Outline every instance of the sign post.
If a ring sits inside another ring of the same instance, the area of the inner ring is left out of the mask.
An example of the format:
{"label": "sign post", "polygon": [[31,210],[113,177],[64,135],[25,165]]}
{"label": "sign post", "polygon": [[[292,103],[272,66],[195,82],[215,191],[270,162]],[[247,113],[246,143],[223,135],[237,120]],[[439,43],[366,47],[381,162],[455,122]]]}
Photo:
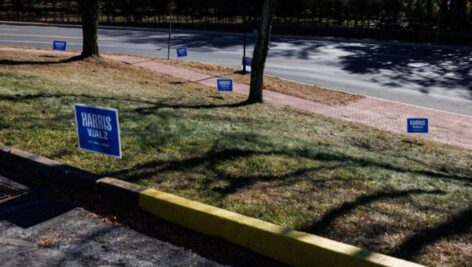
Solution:
{"label": "sign post", "polygon": [[173,1],[167,5],[167,9],[169,10],[170,14],[169,28],[168,39],[168,53],[167,58],[169,61],[170,57],[170,53],[171,41],[172,23],[173,17],[173,12],[176,10],[177,6],[175,2]]}
{"label": "sign post", "polygon": [[243,13],[244,11],[243,18],[243,63],[242,73],[245,74],[248,72],[246,68],[245,62],[246,54],[247,37],[247,33],[246,16],[247,7],[246,5],[246,1],[243,1]]}
{"label": "sign post", "polygon": [[83,150],[104,154],[117,158],[122,158],[118,113],[117,109],[90,106],[79,104],[74,104],[75,117],[79,146]]}
{"label": "sign post", "polygon": [[53,50],[60,51],[66,51],[67,47],[67,43],[66,41],[62,41],[54,40],[53,43]]}
{"label": "sign post", "polygon": [[428,119],[426,118],[408,118],[407,121],[407,132],[410,133],[428,133],[429,131]]}

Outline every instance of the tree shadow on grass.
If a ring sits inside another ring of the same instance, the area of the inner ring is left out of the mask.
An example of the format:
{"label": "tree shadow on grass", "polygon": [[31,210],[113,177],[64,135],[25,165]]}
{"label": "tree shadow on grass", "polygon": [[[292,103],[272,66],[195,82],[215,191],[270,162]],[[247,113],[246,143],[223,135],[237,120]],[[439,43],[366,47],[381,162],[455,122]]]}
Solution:
{"label": "tree shadow on grass", "polygon": [[28,60],[24,61],[18,60],[20,61],[12,60],[0,60],[0,66],[3,65],[11,66],[20,65],[45,65],[62,64],[74,62],[83,60],[85,58],[79,55],[57,61],[34,61]]}
{"label": "tree shadow on grass", "polygon": [[235,108],[242,107],[253,104],[253,103],[249,102],[246,100],[244,101],[235,103],[223,104],[198,104],[194,105],[180,104],[176,104],[158,103],[154,102],[152,106],[136,108],[133,111],[143,115],[153,114],[154,113],[160,109],[164,108],[177,109],[204,109],[227,108]]}
{"label": "tree shadow on grass", "polygon": [[204,155],[180,160],[154,160],[139,164],[132,167],[116,171],[104,173],[103,176],[117,176],[131,182],[136,182],[146,177],[159,173],[188,170],[207,163],[212,164],[219,162],[257,155],[262,155],[265,153],[248,150],[232,149],[224,149],[220,151],[211,151]]}
{"label": "tree shadow on grass", "polygon": [[464,209],[450,217],[449,219],[432,227],[416,233],[401,243],[392,253],[392,255],[408,259],[412,259],[420,253],[422,249],[439,241],[448,238],[460,235],[472,231],[472,206],[467,207],[469,208]]}
{"label": "tree shadow on grass", "polygon": [[[472,179],[468,177],[426,170],[414,170],[383,162],[377,162],[373,160],[364,158],[355,158],[351,156],[341,154],[322,152],[317,152],[306,149],[285,149],[260,151],[249,149],[227,148],[218,148],[215,146],[206,153],[202,155],[185,159],[175,160],[153,160],[136,165],[132,167],[103,174],[107,176],[115,176],[128,181],[135,182],[157,175],[155,174],[179,171],[189,171],[196,167],[203,165],[216,176],[218,180],[224,180],[228,182],[229,186],[222,188],[216,190],[223,195],[232,193],[261,181],[285,180],[291,177],[298,177],[304,174],[325,168],[349,167],[375,167],[397,172],[406,173],[410,173],[414,175],[423,175],[431,178],[446,179],[462,182],[468,185],[472,184]],[[281,156],[301,158],[320,161],[324,162],[322,168],[303,168],[279,175],[233,176],[225,174],[217,170],[218,164],[227,161],[234,161],[238,159],[247,158],[253,156]],[[245,138],[242,136],[235,135],[227,138],[237,143],[239,138]],[[381,195],[378,197],[387,197],[387,195]]]}
{"label": "tree shadow on grass", "polygon": [[221,196],[225,196],[234,193],[243,188],[246,188],[251,185],[254,185],[260,182],[281,181],[285,183],[291,183],[299,177],[312,172],[319,171],[323,169],[329,169],[326,167],[313,167],[311,168],[302,168],[292,171],[281,174],[267,175],[268,174],[242,176],[228,175],[222,174],[218,176],[218,180],[226,180],[228,183],[228,185],[221,187],[213,187],[212,191],[219,193]]}
{"label": "tree shadow on grass", "polygon": [[445,194],[445,191],[439,190],[431,190],[414,189],[406,190],[384,192],[383,191],[370,194],[364,195],[357,198],[353,201],[344,203],[340,206],[332,209],[326,213],[318,220],[314,222],[309,226],[302,230],[313,233],[326,233],[327,230],[336,219],[341,217],[351,212],[355,209],[360,206],[364,206],[372,203],[378,201],[386,199],[394,199],[406,197],[410,195],[425,194]]}
{"label": "tree shadow on grass", "polygon": [[[162,160],[155,160],[140,164],[127,169],[106,174],[109,175],[117,175],[127,180],[134,182],[159,173],[174,171],[185,171],[204,164],[215,167],[220,162],[254,156],[285,156],[302,158],[321,161],[328,162],[334,162],[337,167],[345,166],[356,167],[375,167],[397,172],[427,176],[433,178],[452,180],[466,183],[468,185],[472,184],[472,178],[470,177],[427,170],[413,170],[388,163],[382,162],[377,162],[371,159],[363,158],[355,158],[351,156],[337,153],[320,152],[312,151],[307,149],[295,150],[279,150],[275,149],[271,150],[261,151],[247,149],[227,148],[217,149],[214,147],[203,155],[181,160],[172,160],[168,161]],[[237,143],[238,135],[231,135],[230,139]],[[281,175],[280,178],[288,177],[285,175]],[[146,170],[137,172],[135,170]]]}
{"label": "tree shadow on grass", "polygon": [[226,108],[234,108],[241,107],[252,104],[252,103],[245,101],[235,103],[221,104],[197,104],[193,105],[181,104],[170,104],[163,101],[162,102],[150,101],[139,99],[131,98],[113,97],[79,94],[46,93],[40,93],[36,94],[26,94],[22,95],[18,94],[14,95],[0,95],[0,100],[10,101],[15,102],[20,102],[29,100],[33,100],[43,98],[63,98],[72,97],[85,98],[93,100],[108,100],[126,102],[133,102],[139,104],[144,104],[150,106],[135,108],[130,112],[136,112],[142,115],[146,115],[154,113],[160,109],[164,108],[177,109],[203,109]]}

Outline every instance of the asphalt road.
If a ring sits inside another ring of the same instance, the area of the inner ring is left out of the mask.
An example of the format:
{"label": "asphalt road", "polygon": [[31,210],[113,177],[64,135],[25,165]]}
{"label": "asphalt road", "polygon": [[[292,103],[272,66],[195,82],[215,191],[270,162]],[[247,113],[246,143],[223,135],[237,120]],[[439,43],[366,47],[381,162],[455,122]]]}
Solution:
{"label": "asphalt road", "polygon": [[138,266],[284,266],[221,240],[196,233],[165,222],[143,212],[137,211],[109,199],[105,200],[88,193],[80,193],[69,189],[34,186],[16,177],[0,175],[0,266],[22,267],[29,266]]}
{"label": "asphalt road", "polygon": [[[378,42],[366,40],[354,40],[334,38],[308,38],[289,36],[273,36],[266,69],[267,74],[310,84],[315,84],[334,89],[458,113],[472,115],[472,48],[452,47],[393,42]],[[190,55],[184,59],[235,67],[240,65],[242,54],[242,34],[217,32],[191,31],[177,30],[173,35],[171,55],[175,59],[175,47],[186,46]],[[102,51],[163,57],[167,57],[167,29],[114,28],[102,27],[99,33],[99,46]],[[67,40],[70,49],[81,49],[81,31],[80,27],[62,26],[24,26],[0,25],[0,45],[18,45],[46,48],[50,48],[53,40]],[[255,36],[250,33],[248,55],[252,52]]]}

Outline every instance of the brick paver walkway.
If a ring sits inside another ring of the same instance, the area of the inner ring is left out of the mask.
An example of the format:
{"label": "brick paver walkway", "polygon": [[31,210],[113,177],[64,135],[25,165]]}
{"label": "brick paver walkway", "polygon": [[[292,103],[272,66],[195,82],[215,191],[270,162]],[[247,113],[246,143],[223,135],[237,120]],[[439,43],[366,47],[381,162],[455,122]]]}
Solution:
{"label": "brick paver walkway", "polygon": [[[437,110],[379,99],[370,97],[363,98],[358,101],[342,106],[331,106],[271,91],[264,90],[264,98],[266,102],[288,106],[301,110],[325,115],[337,119],[359,123],[380,129],[402,134],[406,134],[406,119],[414,117],[425,118],[429,118],[429,134],[414,134],[418,137],[457,146],[472,150],[472,116],[455,114]],[[207,86],[216,87],[216,77],[194,71],[173,66],[135,56],[113,55],[104,54],[103,56],[107,58],[120,61],[147,69],[160,74],[164,74],[178,78],[198,83]],[[248,85],[239,83],[234,83],[234,93],[247,95],[249,91]],[[25,51],[25,49],[7,48],[0,48],[2,51]],[[26,50],[30,51],[46,53],[56,53],[51,51],[37,50]]]}

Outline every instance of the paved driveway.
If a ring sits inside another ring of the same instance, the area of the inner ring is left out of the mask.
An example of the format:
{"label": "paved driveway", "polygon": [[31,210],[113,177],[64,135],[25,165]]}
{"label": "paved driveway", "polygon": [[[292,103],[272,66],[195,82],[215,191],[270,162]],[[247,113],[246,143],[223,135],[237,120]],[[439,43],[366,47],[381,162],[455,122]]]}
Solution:
{"label": "paved driveway", "polygon": [[192,252],[140,233],[119,224],[110,222],[105,218],[79,207],[74,207],[49,198],[47,190],[28,187],[11,181],[3,176],[0,176],[0,183],[4,188],[9,187],[9,192],[2,190],[4,196],[17,191],[16,196],[0,203],[0,264],[4,266],[87,266],[105,265],[138,266],[221,266],[217,263],[204,258]]}
{"label": "paved driveway", "polygon": [[[230,245],[221,245],[221,241],[208,238],[208,242],[204,243],[207,238],[183,229],[158,221],[148,221],[141,215],[126,215],[134,228],[141,228],[150,229],[161,233],[153,237],[134,230],[119,222],[113,212],[105,208],[98,214],[88,209],[73,204],[76,199],[83,199],[86,206],[101,206],[96,200],[85,200],[87,195],[76,195],[72,192],[64,193],[66,197],[70,196],[73,200],[65,202],[51,193],[51,189],[29,186],[7,177],[0,175],[0,265],[24,267],[41,266],[184,266],[223,266],[215,260],[207,257],[214,258],[231,265],[248,265],[252,262],[266,266],[273,265],[269,260],[254,259],[255,255],[238,249]],[[222,249],[242,259],[239,262],[223,254],[217,255]],[[195,248],[208,256],[202,256],[188,248]],[[209,247],[201,249],[196,248],[195,244]],[[172,244],[172,240],[177,240],[178,245]],[[183,237],[172,238],[179,234]],[[212,256],[211,251],[216,252]]]}

